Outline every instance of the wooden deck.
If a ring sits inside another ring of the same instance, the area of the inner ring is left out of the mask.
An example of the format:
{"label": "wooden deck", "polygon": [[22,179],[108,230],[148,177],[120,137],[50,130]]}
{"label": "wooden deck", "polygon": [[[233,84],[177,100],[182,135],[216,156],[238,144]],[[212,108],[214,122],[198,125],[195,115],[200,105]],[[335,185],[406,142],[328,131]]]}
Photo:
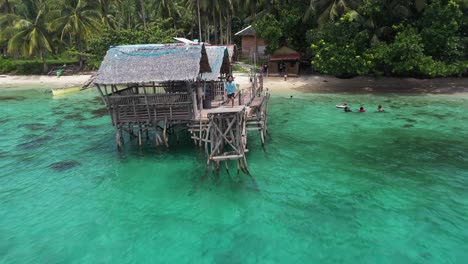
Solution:
{"label": "wooden deck", "polygon": [[223,113],[237,113],[245,109],[248,113],[250,111],[250,107],[243,105],[239,106],[239,105],[232,107],[223,105],[223,106],[215,108],[209,109],[205,109],[201,110],[201,114],[200,116],[200,112],[196,115],[195,116],[195,121],[200,121],[200,119],[203,121],[208,121],[208,115],[210,114]]}

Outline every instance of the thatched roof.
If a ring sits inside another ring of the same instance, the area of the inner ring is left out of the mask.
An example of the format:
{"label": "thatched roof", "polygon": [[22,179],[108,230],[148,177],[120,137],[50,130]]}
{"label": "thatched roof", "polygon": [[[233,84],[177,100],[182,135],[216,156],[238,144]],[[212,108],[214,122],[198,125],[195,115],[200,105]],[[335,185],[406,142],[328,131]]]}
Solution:
{"label": "thatched roof", "polygon": [[234,44],[217,44],[215,45],[209,45],[212,46],[219,46],[226,47],[228,51],[229,57],[230,62],[232,63],[237,60],[237,54],[236,45]]}
{"label": "thatched roof", "polygon": [[229,56],[227,48],[223,46],[206,46],[206,50],[208,57],[209,62],[212,70],[212,72],[208,73],[202,73],[202,79],[209,80],[217,80],[221,73],[229,73],[230,65]]}
{"label": "thatched roof", "polygon": [[107,53],[97,74],[95,83],[100,84],[119,84],[176,81],[192,80],[196,79],[199,74],[211,71],[204,45],[185,45],[163,44],[150,44],[146,45],[133,45],[112,47]]}

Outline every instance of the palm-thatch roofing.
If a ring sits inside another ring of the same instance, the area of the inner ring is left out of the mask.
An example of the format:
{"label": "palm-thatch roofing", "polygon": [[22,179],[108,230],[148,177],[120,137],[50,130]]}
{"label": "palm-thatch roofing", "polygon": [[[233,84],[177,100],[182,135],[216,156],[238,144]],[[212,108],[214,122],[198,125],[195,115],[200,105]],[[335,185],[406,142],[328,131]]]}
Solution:
{"label": "palm-thatch roofing", "polygon": [[211,70],[204,45],[185,45],[163,44],[149,44],[147,45],[137,45],[117,46],[109,49],[100,67],[95,80],[95,84],[119,84],[138,83],[195,80],[200,73],[210,72]]}
{"label": "palm-thatch roofing", "polygon": [[219,46],[226,47],[229,55],[229,59],[232,64],[235,60],[236,61],[237,56],[236,52],[236,45],[234,44],[224,44],[226,45],[220,44],[221,45],[216,44],[218,45],[209,45],[212,46]]}
{"label": "palm-thatch roofing", "polygon": [[226,47],[222,46],[206,46],[206,50],[208,58],[212,71],[208,73],[202,73],[202,79],[210,81],[214,80],[218,80],[221,74],[225,74],[229,73],[230,68],[230,64],[228,51]]}

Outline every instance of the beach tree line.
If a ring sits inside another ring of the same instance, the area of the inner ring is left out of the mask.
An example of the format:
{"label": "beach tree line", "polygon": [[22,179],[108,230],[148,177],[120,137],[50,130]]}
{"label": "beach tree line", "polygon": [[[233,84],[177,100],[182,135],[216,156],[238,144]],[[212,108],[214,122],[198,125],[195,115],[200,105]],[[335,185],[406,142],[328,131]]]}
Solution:
{"label": "beach tree line", "polygon": [[172,37],[179,36],[216,44],[241,43],[232,35],[248,25],[254,25],[259,36],[268,41],[267,52],[271,53],[280,46],[287,45],[303,53],[304,59],[315,71],[344,77],[369,74],[404,76],[449,76],[466,74],[468,58],[468,20],[467,15],[468,3],[464,0],[264,0],[110,0],[0,0],[0,49],[7,51],[9,59],[0,59],[0,71],[13,70],[18,61],[26,63],[32,59],[42,64],[41,71],[46,72],[51,59],[66,60],[74,59],[80,67],[97,68],[109,46],[128,44],[172,42]]}

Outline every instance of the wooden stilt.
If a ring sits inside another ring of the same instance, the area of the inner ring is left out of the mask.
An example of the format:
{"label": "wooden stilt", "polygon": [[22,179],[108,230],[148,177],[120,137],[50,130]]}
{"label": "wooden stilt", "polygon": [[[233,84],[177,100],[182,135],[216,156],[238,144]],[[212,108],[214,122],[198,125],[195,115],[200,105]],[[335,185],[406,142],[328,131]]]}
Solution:
{"label": "wooden stilt", "polygon": [[119,151],[122,151],[122,146],[121,135],[118,129],[116,131],[116,139],[117,147]]}
{"label": "wooden stilt", "polygon": [[164,124],[164,128],[163,132],[164,144],[167,146],[165,147],[169,147],[168,142],[167,127],[168,126],[167,121],[167,115],[165,118]]}
{"label": "wooden stilt", "polygon": [[141,125],[139,125],[138,134],[138,144],[140,148],[142,145],[142,130]]}

